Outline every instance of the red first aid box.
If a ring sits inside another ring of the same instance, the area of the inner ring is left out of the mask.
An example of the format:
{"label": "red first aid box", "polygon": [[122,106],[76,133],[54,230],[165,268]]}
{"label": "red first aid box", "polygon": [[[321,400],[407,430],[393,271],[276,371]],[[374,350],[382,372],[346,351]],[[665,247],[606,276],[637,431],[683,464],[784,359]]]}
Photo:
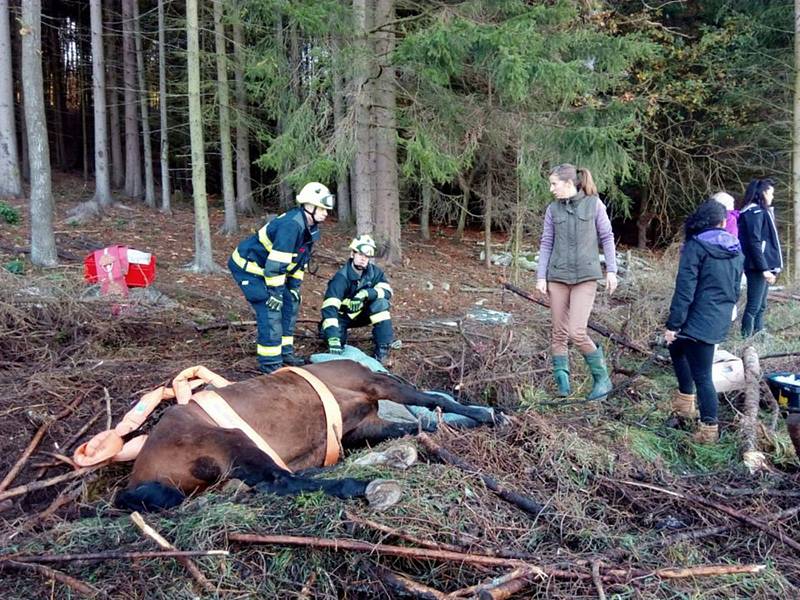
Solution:
{"label": "red first aid box", "polygon": [[[154,280],[156,276],[156,258],[154,254],[127,248],[128,270],[124,278],[126,283],[129,287],[148,287]],[[97,265],[94,257],[94,253],[90,253],[84,260],[84,279],[89,283],[97,283],[98,279],[97,274]]]}

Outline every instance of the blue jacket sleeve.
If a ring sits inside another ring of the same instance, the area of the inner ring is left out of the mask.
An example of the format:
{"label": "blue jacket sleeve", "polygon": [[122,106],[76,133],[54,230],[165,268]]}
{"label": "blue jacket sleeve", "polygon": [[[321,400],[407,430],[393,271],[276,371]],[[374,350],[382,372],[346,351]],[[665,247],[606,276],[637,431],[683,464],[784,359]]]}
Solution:
{"label": "blue jacket sleeve", "polygon": [[322,325],[322,329],[325,339],[336,338],[340,337],[340,333],[338,315],[347,287],[347,280],[338,272],[329,282],[326,290],[321,312],[323,320]]}
{"label": "blue jacket sleeve", "polygon": [[702,258],[697,243],[691,239],[686,242],[681,254],[678,272],[676,278],[675,288],[670,307],[669,316],[666,323],[666,328],[671,331],[679,331],[685,323],[688,317],[688,311],[694,299]]}

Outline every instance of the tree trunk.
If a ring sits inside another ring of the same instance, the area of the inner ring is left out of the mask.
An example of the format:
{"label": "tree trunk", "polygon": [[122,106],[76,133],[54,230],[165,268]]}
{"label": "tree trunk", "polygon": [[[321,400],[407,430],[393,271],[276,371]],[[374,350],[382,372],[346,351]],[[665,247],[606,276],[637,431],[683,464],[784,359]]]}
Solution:
{"label": "tree trunk", "polygon": [[82,160],[84,184],[87,188],[89,179],[89,144],[87,118],[87,112],[88,108],[86,99],[87,93],[86,83],[84,78],[83,65],[78,65],[78,85],[80,97],[81,129],[82,150],[83,150]]}
{"label": "tree trunk", "polygon": [[637,221],[637,248],[641,250],[647,250],[647,231],[653,216],[650,210],[650,194],[647,188],[645,186],[642,190],[642,197],[640,205],[640,212]]}
{"label": "tree trunk", "polygon": [[793,163],[793,241],[793,275],[795,284],[800,283],[800,0],[795,0],[794,47],[795,69],[794,114]]}
{"label": "tree trunk", "polygon": [[125,133],[125,194],[130,197],[140,199],[143,193],[142,170],[142,162],[138,128],[136,83],[137,75],[136,58],[133,25],[133,3],[138,0],[122,0],[123,60],[124,89]]}
{"label": "tree trunk", "polygon": [[192,180],[195,216],[195,258],[191,267],[194,272],[210,273],[216,270],[213,260],[205,178],[205,165],[200,88],[199,24],[198,11],[198,0],[186,0],[187,40],[188,100],[192,169]]}
{"label": "tree trunk", "polygon": [[[337,161],[340,166],[340,173],[337,179],[336,207],[339,221],[347,224],[352,223],[352,215],[350,197],[349,167],[343,164],[344,146],[344,139],[346,128],[346,104],[342,72],[335,66],[332,74],[333,82],[332,94],[333,98],[335,149]],[[335,33],[331,45],[335,60],[340,58],[340,45]]]}
{"label": "tree trunk", "polygon": [[94,114],[94,134],[95,150],[94,154],[96,186],[94,200],[102,207],[109,206],[112,202],[108,157],[107,128],[106,129],[107,117],[105,90],[105,67],[103,37],[103,24],[101,0],[91,0],[90,5],[92,59],[92,71]]}
{"label": "tree trunk", "polygon": [[249,215],[255,212],[252,195],[251,171],[251,163],[249,145],[247,94],[244,76],[244,65],[245,61],[244,38],[241,17],[242,10],[240,1],[236,1],[233,25],[233,37],[234,51],[237,113],[236,128],[236,176],[237,208],[240,213]]}
{"label": "tree trunk", "polygon": [[490,161],[487,166],[487,183],[486,194],[484,200],[484,238],[485,260],[485,265],[487,269],[491,268],[492,238],[491,231],[493,215],[493,183],[492,164]]}
{"label": "tree trunk", "polygon": [[355,118],[355,144],[354,168],[355,176],[353,186],[357,234],[372,234],[374,229],[373,214],[373,201],[371,192],[370,141],[370,112],[372,103],[371,92],[371,85],[368,81],[370,56],[367,40],[372,21],[372,3],[367,0],[353,0],[354,29],[356,52],[356,72],[354,78]]}
{"label": "tree trunk", "polygon": [[[122,189],[125,183],[125,165],[123,157],[121,136],[119,102],[118,70],[119,64],[116,59],[118,55],[118,47],[117,36],[112,26],[105,34],[108,50],[106,64],[108,71],[108,89],[109,137],[111,152],[111,184],[113,189]],[[114,6],[115,2],[106,2],[107,12],[107,21],[111,22],[116,16],[110,7]]]}
{"label": "tree trunk", "polygon": [[17,147],[13,92],[12,57],[9,4],[8,0],[0,0],[0,196],[7,197],[20,197],[22,193],[22,184],[20,174]]}
{"label": "tree trunk", "polygon": [[455,241],[461,241],[464,233],[470,198],[470,185],[464,181],[462,177],[463,186],[462,184],[463,200],[460,206],[457,227],[454,237]]}
{"label": "tree trunk", "polygon": [[238,224],[236,210],[236,201],[234,189],[233,164],[230,129],[230,104],[226,45],[223,18],[223,0],[214,0],[213,7],[214,19],[218,98],[222,178],[224,207],[224,224],[219,233],[230,235],[238,231]]}
{"label": "tree trunk", "polygon": [[31,179],[30,204],[31,232],[31,261],[36,265],[49,267],[57,265],[57,257],[53,223],[54,207],[53,203],[50,160],[45,113],[43,78],[41,58],[41,0],[22,0],[22,10],[20,28],[22,39],[22,75]]}
{"label": "tree trunk", "polygon": [[[64,57],[63,49],[59,40],[57,27],[48,28],[48,40],[43,42],[49,49],[49,81],[54,102],[46,104],[45,111],[50,106],[52,115],[51,128],[53,133],[54,155],[51,159],[59,169],[64,169],[71,167],[74,161],[68,160],[64,137],[63,117],[65,104],[63,91],[64,71],[63,61]],[[46,51],[43,55],[48,55]]]}
{"label": "tree trunk", "polygon": [[[399,191],[397,163],[396,86],[394,65],[391,63],[395,46],[395,34],[391,25],[375,32],[375,55],[379,66],[375,87],[373,108],[375,128],[375,187],[376,217],[375,230],[377,241],[388,264],[398,264],[402,259]],[[393,21],[395,17],[394,0],[376,0],[375,5],[375,17],[374,24],[376,28]]]}
{"label": "tree trunk", "polygon": [[161,212],[171,215],[171,191],[169,167],[169,151],[167,105],[166,72],[165,27],[164,5],[163,0],[158,0],[158,38],[159,60],[159,101],[160,123],[160,158],[161,180],[161,193],[162,197]]}
{"label": "tree trunk", "polygon": [[[288,210],[293,206],[291,189],[283,178],[283,173],[278,173],[279,181],[279,206],[282,212]],[[283,25],[283,16],[279,13],[276,14],[275,31],[276,46],[284,54],[286,50],[286,46]],[[280,135],[285,129],[284,116],[280,115],[277,121],[277,134]],[[286,59],[289,63],[289,70],[293,69],[291,59]]]}
{"label": "tree trunk", "polygon": [[[11,36],[12,62],[13,92],[14,98],[18,97],[19,101],[13,104],[16,118],[17,130],[15,139],[18,143],[19,151],[19,162],[21,179],[23,183],[29,180],[30,170],[29,172],[28,151],[26,129],[24,113],[24,96],[21,69],[13,70],[13,65],[21,65],[22,43],[18,18],[10,32]],[[21,193],[24,194],[24,188]]]}
{"label": "tree trunk", "polygon": [[149,119],[148,100],[148,88],[146,83],[141,28],[138,6],[138,0],[133,1],[135,50],[137,63],[138,85],[138,93],[140,105],[144,154],[145,194],[146,205],[152,208],[156,208],[154,181],[151,134]]}
{"label": "tree trunk", "polygon": [[430,240],[430,213],[433,187],[431,183],[427,181],[423,181],[421,185],[422,203],[420,218],[420,232],[423,240]]}

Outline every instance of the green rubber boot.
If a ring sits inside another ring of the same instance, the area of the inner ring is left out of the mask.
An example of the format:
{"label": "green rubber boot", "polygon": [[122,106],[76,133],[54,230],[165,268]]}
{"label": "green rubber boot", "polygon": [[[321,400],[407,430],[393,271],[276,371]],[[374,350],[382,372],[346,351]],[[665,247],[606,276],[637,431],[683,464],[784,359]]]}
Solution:
{"label": "green rubber boot", "polygon": [[569,377],[569,362],[568,355],[552,355],[553,373],[556,384],[557,392],[557,397],[568,397],[571,393]]}
{"label": "green rubber boot", "polygon": [[595,351],[588,354],[583,355],[591,373],[594,381],[592,389],[588,395],[586,400],[600,400],[604,399],[613,387],[612,383],[609,377],[604,358],[602,348],[598,347]]}

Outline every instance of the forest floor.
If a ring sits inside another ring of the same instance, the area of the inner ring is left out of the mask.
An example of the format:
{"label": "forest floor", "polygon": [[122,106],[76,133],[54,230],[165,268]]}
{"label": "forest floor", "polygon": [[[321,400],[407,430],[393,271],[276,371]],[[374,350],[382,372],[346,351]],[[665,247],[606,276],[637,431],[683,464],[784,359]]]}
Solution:
{"label": "forest floor", "polygon": [[[478,231],[454,242],[452,229],[439,228],[424,242],[413,224],[403,226],[404,264],[386,269],[395,292],[391,312],[402,347],[394,352],[391,369],[422,387],[454,390],[463,399],[500,408],[512,417],[503,427],[466,430],[443,428],[430,438],[506,488],[546,506],[537,517],[505,501],[472,472],[443,464],[429,447],[417,442],[422,460],[406,472],[356,465],[347,458],[327,475],[393,478],[402,483],[404,498],[387,512],[373,513],[365,504],[308,494],[290,498],[220,488],[146,519],[180,550],[230,550],[230,556],[193,558],[211,586],[205,590],[176,559],[114,557],[114,553],[156,550],[123,512],[111,507],[112,494],[123,485],[130,466],[116,465],[68,479],[71,469],[58,458],[120,418],[141,394],[167,381],[185,367],[200,363],[234,380],[257,375],[253,349],[254,326],[228,324],[253,317],[228,272],[202,276],[185,270],[194,253],[192,204],[178,204],[170,217],[131,201],[114,206],[102,219],[78,227],[66,223],[66,211],[91,194],[79,179],[61,174],[56,181],[56,235],[61,265],[52,269],[34,269],[27,258],[28,214],[25,201],[8,201],[20,214],[19,224],[0,224],[0,548],[5,598],[77,597],[96,594],[116,598],[292,598],[469,597],[479,595],[478,586],[516,570],[517,598],[787,598],[800,596],[800,466],[782,422],[764,406],[759,441],[770,467],[751,475],[742,464],[740,444],[742,394],[721,394],[722,439],[712,448],[693,444],[688,433],[664,427],[675,378],[646,354],[667,310],[677,258],[677,246],[657,254],[636,254],[639,267],[625,274],[613,299],[600,292],[593,319],[646,351],[632,351],[593,334],[605,346],[619,393],[604,402],[581,402],[590,382],[577,352],[571,355],[576,398],[554,402],[548,367],[549,311],[501,287],[514,276],[509,268],[482,266]],[[83,260],[89,251],[118,243],[157,255],[157,278],[147,293],[136,292],[120,316],[83,281]],[[345,258],[352,231],[336,222],[324,224],[316,276],[306,276],[296,344],[301,356],[324,350],[315,330],[326,282]],[[800,351],[800,305],[786,289],[776,294],[768,314],[769,335],[745,342],[733,333],[725,348],[738,355],[748,343],[762,356]],[[352,550],[246,544],[230,538],[239,533],[294,535],[404,546],[415,558]],[[222,268],[237,241],[263,223],[264,215],[242,219],[240,236],[226,237],[215,233],[223,221],[220,199],[209,200],[215,262]],[[10,555],[80,554],[103,553],[102,560],[34,564]],[[664,568],[761,565],[758,572],[708,576]],[[763,359],[763,370],[799,370],[796,356]],[[517,285],[532,293],[534,274],[524,271]],[[430,558],[431,550],[483,556]],[[366,330],[352,342],[370,352]],[[59,476],[64,479],[37,490],[38,482]],[[501,587],[488,597],[509,597]]]}

